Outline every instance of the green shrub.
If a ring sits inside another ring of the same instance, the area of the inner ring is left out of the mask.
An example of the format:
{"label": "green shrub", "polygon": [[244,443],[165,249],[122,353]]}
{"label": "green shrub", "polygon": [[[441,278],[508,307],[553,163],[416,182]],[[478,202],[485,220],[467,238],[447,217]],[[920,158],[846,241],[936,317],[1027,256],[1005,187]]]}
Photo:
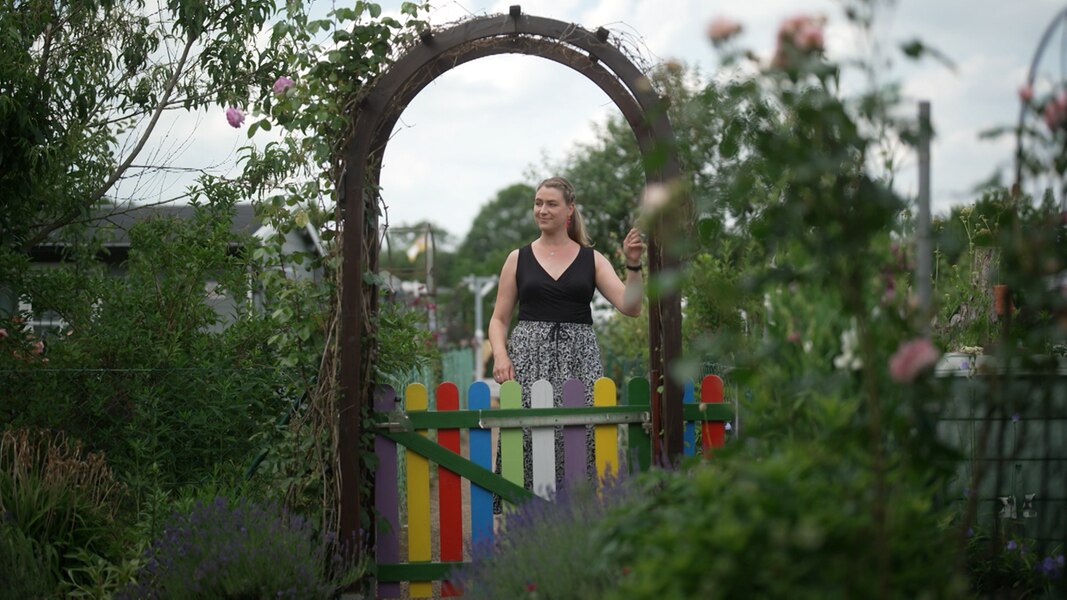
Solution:
{"label": "green shrub", "polygon": [[20,599],[25,598],[40,598],[53,595],[57,582],[48,564],[48,558],[39,544],[17,528],[0,522],[0,581],[4,581],[4,589],[0,590],[0,598]]}
{"label": "green shrub", "polygon": [[973,592],[983,597],[1014,598],[1043,597],[1052,593],[1054,588],[1062,591],[1062,582],[1064,575],[1064,554],[1060,546],[1047,553],[1038,552],[1039,545],[1035,540],[1012,537],[980,529],[968,531],[969,537],[966,551],[967,565]]}
{"label": "green shrub", "polygon": [[[788,443],[772,454],[757,460],[738,453],[721,455],[678,471],[654,471],[633,480],[638,487],[594,529],[607,561],[626,573],[615,590],[602,597],[622,599],[695,598],[899,598],[946,597],[964,589],[963,579],[953,576],[952,532],[941,525],[944,516],[934,507],[932,490],[901,477],[894,478],[888,494],[889,514],[885,540],[875,540],[874,487],[870,470],[855,453],[814,443]],[[891,563],[885,570],[888,580],[878,579],[879,542],[888,545]]]}
{"label": "green shrub", "polygon": [[[33,430],[8,430],[0,436],[0,514],[4,515],[4,546],[12,549],[12,555],[5,561],[5,568],[22,569],[34,587],[47,582],[58,582],[64,586],[81,584],[81,567],[99,557],[109,561],[119,555],[119,543],[114,514],[124,488],[115,481],[102,455],[91,453],[83,456],[81,446],[62,435]],[[29,562],[20,557],[32,546],[37,563]]]}
{"label": "green shrub", "polygon": [[310,522],[275,505],[258,505],[246,500],[230,502],[220,497],[209,503],[199,502],[188,513],[175,513],[148,549],[136,584],[122,591],[121,598],[325,598],[362,575],[362,565],[351,565],[344,561],[329,538],[320,541],[314,533]]}

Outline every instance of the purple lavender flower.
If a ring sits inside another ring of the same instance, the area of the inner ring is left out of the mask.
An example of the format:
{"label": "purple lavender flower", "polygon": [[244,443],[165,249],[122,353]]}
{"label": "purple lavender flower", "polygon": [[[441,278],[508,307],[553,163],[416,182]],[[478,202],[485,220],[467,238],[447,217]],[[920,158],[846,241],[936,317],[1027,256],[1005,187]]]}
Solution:
{"label": "purple lavender flower", "polygon": [[1018,545],[1015,540],[1009,540],[1006,545],[1006,549],[1010,551],[1017,549]]}
{"label": "purple lavender flower", "polygon": [[[351,577],[353,566],[345,563],[335,545],[321,543],[310,522],[275,505],[260,506],[246,500],[231,503],[224,498],[217,498],[211,503],[197,503],[189,513],[173,515],[165,525],[162,533],[147,549],[145,566],[139,574],[137,584],[121,591],[119,598],[134,598],[163,596],[194,597],[270,596],[308,598],[332,597],[341,578]],[[235,580],[245,586],[234,589]]]}

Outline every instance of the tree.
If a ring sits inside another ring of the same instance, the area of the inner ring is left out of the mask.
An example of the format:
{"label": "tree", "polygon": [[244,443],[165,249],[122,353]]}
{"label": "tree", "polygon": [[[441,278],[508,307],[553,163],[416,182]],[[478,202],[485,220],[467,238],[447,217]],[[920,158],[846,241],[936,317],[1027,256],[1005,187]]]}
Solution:
{"label": "tree", "polygon": [[0,104],[0,133],[6,141],[0,151],[0,230],[4,252],[24,253],[62,227],[87,217],[92,209],[107,202],[117,183],[145,168],[136,164],[144,149],[158,133],[156,129],[163,112],[203,108],[214,103],[243,106],[251,91],[267,92],[279,68],[274,48],[257,44],[257,37],[277,9],[275,1],[261,0],[238,2],[175,0],[153,6],[140,0],[69,2],[7,0],[2,7],[0,43],[3,100]]}
{"label": "tree", "polygon": [[464,277],[471,274],[481,276],[498,274],[508,254],[512,251],[536,239],[539,231],[532,216],[534,189],[525,183],[516,183],[498,191],[495,198],[483,206],[475,218],[467,235],[457,250],[453,270],[448,283],[455,285]]}

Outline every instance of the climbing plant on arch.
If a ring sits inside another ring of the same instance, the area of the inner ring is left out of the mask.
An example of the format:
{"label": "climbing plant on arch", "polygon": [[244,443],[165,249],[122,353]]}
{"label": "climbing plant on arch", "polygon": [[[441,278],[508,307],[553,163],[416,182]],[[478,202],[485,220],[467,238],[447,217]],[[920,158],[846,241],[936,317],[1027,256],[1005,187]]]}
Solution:
{"label": "climbing plant on arch", "polygon": [[[413,98],[433,80],[454,67],[479,58],[506,53],[536,56],[557,62],[584,75],[611,98],[633,130],[645,162],[646,180],[649,184],[677,182],[682,172],[675,148],[675,136],[666,113],[667,101],[654,91],[647,76],[611,41],[609,32],[602,27],[594,32],[566,22],[523,14],[519,6],[512,6],[508,14],[475,18],[440,31],[423,30],[420,43],[409,49],[383,74],[353,110],[353,129],[344,154],[345,169],[339,186],[343,219],[342,249],[341,390],[339,437],[340,495],[340,535],[353,536],[359,530],[360,496],[364,476],[359,448],[374,385],[371,369],[375,336],[373,320],[378,294],[374,274],[377,270],[377,212],[381,159],[394,125]],[[649,380],[662,384],[653,394],[654,455],[672,457],[682,454],[682,384],[670,376],[668,367],[681,355],[681,299],[675,290],[651,298],[649,316]],[[648,254],[651,276],[678,269],[679,260],[669,241],[689,198],[676,198],[651,224]]]}

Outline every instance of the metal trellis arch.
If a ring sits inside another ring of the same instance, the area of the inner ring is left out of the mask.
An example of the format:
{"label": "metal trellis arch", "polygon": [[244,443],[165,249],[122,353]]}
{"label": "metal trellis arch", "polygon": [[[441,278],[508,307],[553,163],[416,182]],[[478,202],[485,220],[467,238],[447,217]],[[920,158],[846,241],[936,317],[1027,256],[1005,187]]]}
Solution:
{"label": "metal trellis arch", "polygon": [[[576,70],[602,89],[620,109],[635,134],[646,164],[646,180],[649,184],[673,182],[682,175],[676,151],[674,133],[666,113],[667,101],[654,92],[648,78],[617,48],[609,43],[610,33],[603,27],[594,32],[570,23],[522,14],[520,6],[512,6],[508,14],[475,18],[441,31],[423,31],[420,43],[407,51],[380,77],[354,112],[354,130],[344,153],[345,171],[340,185],[343,216],[343,250],[340,355],[341,394],[339,439],[340,495],[340,534],[351,540],[360,529],[360,496],[363,480],[359,444],[365,425],[361,417],[372,402],[369,341],[373,334],[364,323],[377,307],[375,284],[364,280],[365,271],[377,272],[377,194],[382,156],[393,127],[411,100],[436,77],[461,64],[487,56],[514,53],[543,57]],[[649,314],[649,381],[663,386],[652,398],[653,425],[659,445],[654,448],[655,456],[674,457],[682,455],[682,383],[668,375],[668,367],[681,353],[681,320],[680,295],[673,291],[652,299]],[[671,247],[660,242],[671,238],[668,228],[677,226],[677,220],[661,217],[651,230],[648,252],[650,274],[677,270],[680,261]],[[675,206],[688,206],[688,198],[679,198]]]}

